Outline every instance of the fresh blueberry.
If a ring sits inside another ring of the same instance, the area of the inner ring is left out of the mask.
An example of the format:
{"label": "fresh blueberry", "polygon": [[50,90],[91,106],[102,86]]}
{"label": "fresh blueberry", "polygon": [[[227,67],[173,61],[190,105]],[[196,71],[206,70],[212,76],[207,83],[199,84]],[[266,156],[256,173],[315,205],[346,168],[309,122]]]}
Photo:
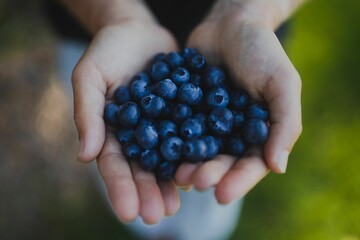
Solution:
{"label": "fresh blueberry", "polygon": [[260,119],[264,121],[268,121],[269,115],[269,113],[267,109],[262,105],[256,103],[252,103],[248,108],[246,112],[246,115],[247,119]]}
{"label": "fresh blueberry", "polygon": [[188,58],[192,55],[197,54],[198,54],[196,50],[193,48],[185,48],[182,53],[183,58],[187,59]]}
{"label": "fresh blueberry", "polygon": [[165,108],[165,101],[161,97],[151,94],[146,96],[141,99],[141,106],[143,111],[147,116],[151,117],[155,117],[160,116],[162,112]]}
{"label": "fresh blueberry", "polygon": [[197,137],[203,134],[203,130],[204,130],[201,123],[196,119],[194,118],[188,118],[181,124],[180,131],[181,136],[186,139]]}
{"label": "fresh blueberry", "polygon": [[117,125],[118,123],[117,113],[119,112],[120,107],[114,103],[110,103],[106,105],[104,111],[104,118],[106,122],[107,123],[113,126]]}
{"label": "fresh blueberry", "polygon": [[179,87],[177,96],[180,102],[190,105],[194,105],[199,103],[201,100],[203,96],[203,93],[200,87],[195,85],[191,83],[186,83],[182,85]]}
{"label": "fresh blueberry", "polygon": [[160,62],[161,61],[165,61],[166,57],[166,54],[164,53],[159,53],[155,55],[152,61],[152,63]]}
{"label": "fresh blueberry", "polygon": [[200,162],[205,160],[207,156],[207,146],[205,142],[201,139],[197,138],[191,138],[193,139],[189,139],[184,143],[183,150],[183,154],[185,159],[191,162],[195,163]]}
{"label": "fresh blueberry", "polygon": [[167,78],[170,72],[170,68],[166,62],[160,61],[159,62],[155,62],[151,67],[151,72],[150,72],[152,79],[156,82],[163,80]]}
{"label": "fresh blueberry", "polygon": [[158,151],[154,149],[149,149],[142,152],[141,157],[139,163],[141,167],[145,170],[150,171],[155,169],[160,163],[161,159],[160,155]]}
{"label": "fresh blueberry", "polygon": [[196,54],[192,54],[185,60],[187,60],[186,62],[189,67],[190,68],[195,71],[199,71],[203,69],[205,67],[206,63],[205,59],[202,55],[195,53]]}
{"label": "fresh blueberry", "polygon": [[140,147],[135,143],[133,142],[129,142],[124,145],[123,150],[124,155],[130,160],[139,160],[142,151]]}
{"label": "fresh blueberry", "polygon": [[150,149],[155,147],[158,143],[158,133],[154,126],[148,125],[140,125],[142,126],[138,126],[135,131],[135,138],[140,146],[145,149]]}
{"label": "fresh blueberry", "polygon": [[245,121],[245,116],[243,112],[242,111],[234,110],[232,111],[234,119],[233,123],[234,125],[232,126],[236,129],[240,129]]}
{"label": "fresh blueberry", "polygon": [[140,109],[136,103],[132,102],[128,102],[120,106],[120,110],[119,110],[117,115],[120,125],[124,127],[131,127],[135,125],[136,125],[140,117]]}
{"label": "fresh blueberry", "polygon": [[130,90],[131,96],[137,101],[138,101],[145,96],[151,93],[151,86],[148,81],[142,80],[136,80],[131,83]]}
{"label": "fresh blueberry", "polygon": [[175,104],[173,102],[167,101],[166,100],[166,104],[161,116],[162,118],[167,119],[171,118],[171,115]]}
{"label": "fresh blueberry", "polygon": [[226,138],[222,137],[215,137],[216,141],[217,140],[219,148],[219,153],[223,153],[225,149],[226,145]]}
{"label": "fresh blueberry", "polygon": [[207,116],[203,113],[198,113],[194,115],[193,118],[199,120],[197,121],[201,124],[203,131],[204,134],[207,130]]}
{"label": "fresh blueberry", "polygon": [[143,81],[150,82],[150,78],[149,76],[146,72],[142,72],[134,76],[132,81],[142,80]]}
{"label": "fresh blueberry", "polygon": [[168,181],[172,179],[173,179],[174,176],[178,165],[177,164],[176,162],[172,162],[165,161],[161,162],[157,169],[156,174],[157,178],[162,181]]}
{"label": "fresh blueberry", "polygon": [[177,128],[177,124],[172,121],[168,120],[164,120],[159,123],[159,129],[158,127],[159,133],[160,140],[161,139],[165,139],[171,137],[176,136],[178,131]]}
{"label": "fresh blueberry", "polygon": [[134,130],[132,129],[123,129],[119,130],[116,136],[117,140],[123,145],[134,140]]}
{"label": "fresh blueberry", "polygon": [[230,97],[230,105],[233,109],[237,110],[241,110],[245,108],[246,107],[248,103],[250,98],[248,94],[245,90],[241,89],[240,89],[233,92]]}
{"label": "fresh blueberry", "polygon": [[208,135],[204,135],[206,136],[202,136],[200,139],[204,141],[207,147],[207,151],[206,158],[207,160],[212,159],[214,159],[219,152],[219,144],[217,139],[212,136]]}
{"label": "fresh blueberry", "polygon": [[176,123],[180,123],[184,120],[190,117],[191,117],[192,113],[192,109],[187,105],[183,104],[176,104],[172,112],[172,118]]}
{"label": "fresh blueberry", "polygon": [[226,150],[227,154],[229,154],[233,156],[241,156],[244,152],[246,148],[245,144],[241,137],[237,135],[233,135],[228,138],[226,146]]}
{"label": "fresh blueberry", "polygon": [[203,75],[203,79],[204,85],[208,88],[212,88],[219,87],[223,86],[225,79],[225,75],[223,71],[219,68],[214,66],[210,66],[206,67]]}
{"label": "fresh blueberry", "polygon": [[171,69],[175,69],[175,68],[183,66],[185,61],[183,57],[182,57],[180,53],[176,52],[171,52],[166,55],[166,61],[169,65]]}
{"label": "fresh blueberry", "polygon": [[220,88],[216,88],[210,91],[207,96],[207,105],[211,108],[221,107],[223,108],[227,106],[229,102],[229,95],[227,91],[223,88],[219,87]]}
{"label": "fresh blueberry", "polygon": [[154,90],[156,94],[166,100],[172,100],[176,97],[177,91],[177,86],[169,79],[165,79],[165,80],[158,82],[155,86]]}
{"label": "fresh blueberry", "polygon": [[165,160],[170,161],[179,161],[181,157],[182,152],[183,142],[180,138],[176,137],[171,137],[166,139],[161,143],[160,150],[162,155]]}
{"label": "fresh blueberry", "polygon": [[137,127],[139,127],[143,125],[147,125],[154,126],[156,129],[156,125],[154,121],[153,120],[153,119],[146,117],[141,117],[138,122]]}
{"label": "fresh blueberry", "polygon": [[115,91],[114,96],[115,102],[119,105],[123,104],[131,100],[129,88],[126,86],[121,86]]}
{"label": "fresh blueberry", "polygon": [[202,82],[202,76],[199,74],[192,74],[190,78],[189,82],[197,86],[201,86]]}
{"label": "fresh blueberry", "polygon": [[245,142],[249,144],[262,144],[267,140],[268,136],[268,129],[267,124],[263,120],[257,119],[250,119],[250,120],[244,123],[242,130],[242,136]]}
{"label": "fresh blueberry", "polygon": [[172,74],[172,80],[176,85],[180,85],[188,82],[190,78],[190,74],[187,69],[186,69],[182,67],[177,67]]}
{"label": "fresh blueberry", "polygon": [[211,111],[211,112],[208,117],[208,123],[209,127],[215,134],[220,135],[224,135],[228,134],[232,131],[233,123],[233,115],[231,111],[229,109],[225,108],[216,108]]}

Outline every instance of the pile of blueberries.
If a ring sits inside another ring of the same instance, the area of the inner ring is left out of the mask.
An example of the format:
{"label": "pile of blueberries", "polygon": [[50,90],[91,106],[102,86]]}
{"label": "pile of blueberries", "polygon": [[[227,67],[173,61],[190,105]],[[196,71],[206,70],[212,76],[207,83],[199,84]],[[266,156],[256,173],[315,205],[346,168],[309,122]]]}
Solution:
{"label": "pile of blueberries", "polygon": [[142,168],[149,171],[154,171],[159,180],[168,180],[172,179],[179,164],[185,161],[195,163],[211,160],[221,153],[237,156],[241,156],[248,146],[262,144],[268,139],[268,111],[264,106],[252,101],[246,91],[234,86],[230,81],[226,81],[225,74],[220,68],[206,64],[206,59],[193,48],[185,48],[182,52],[158,53],[152,61],[150,68],[135,76],[129,86],[121,86],[114,92],[114,102],[107,104],[104,111],[104,117],[107,124],[116,129],[116,136],[122,147],[123,152],[129,161],[137,160]]}

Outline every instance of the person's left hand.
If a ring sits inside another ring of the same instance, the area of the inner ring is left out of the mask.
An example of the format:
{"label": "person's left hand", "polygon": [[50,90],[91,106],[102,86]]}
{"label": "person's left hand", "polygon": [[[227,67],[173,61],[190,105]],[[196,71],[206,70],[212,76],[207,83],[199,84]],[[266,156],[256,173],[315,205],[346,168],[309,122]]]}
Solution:
{"label": "person's left hand", "polygon": [[197,165],[188,163],[182,164],[176,174],[176,181],[178,186],[189,186],[193,185],[199,190],[205,190],[214,186],[216,197],[219,203],[225,204],[241,198],[252,188],[271,170],[277,173],[285,173],[288,156],[301,132],[301,105],[300,101],[301,83],[299,75],[287,56],[271,27],[271,23],[258,21],[257,16],[260,12],[249,12],[246,4],[253,1],[243,1],[245,5],[231,4],[218,4],[208,18],[196,28],[189,37],[188,46],[195,48],[213,64],[224,64],[228,69],[233,80],[240,86],[246,89],[255,100],[265,103],[270,112],[270,131],[269,138],[265,144],[264,149],[254,148],[247,151],[240,159],[227,155],[219,155],[213,160]]}

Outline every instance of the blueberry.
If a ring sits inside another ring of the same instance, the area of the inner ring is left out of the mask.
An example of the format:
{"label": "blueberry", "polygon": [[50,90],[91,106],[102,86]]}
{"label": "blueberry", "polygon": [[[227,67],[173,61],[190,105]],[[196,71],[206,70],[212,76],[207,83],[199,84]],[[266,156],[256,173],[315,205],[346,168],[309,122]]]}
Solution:
{"label": "blueberry", "polygon": [[179,123],[188,118],[191,117],[192,113],[192,109],[187,105],[183,104],[177,104],[174,108],[172,112],[172,119],[177,123]]}
{"label": "blueberry", "polygon": [[143,80],[136,80],[131,83],[130,90],[131,96],[137,101],[138,101],[145,96],[151,93],[151,85],[146,81],[142,79]]}
{"label": "blueberry", "polygon": [[203,75],[203,79],[204,85],[208,88],[212,88],[219,87],[223,86],[225,79],[225,75],[223,71],[219,68],[214,66],[208,66],[205,70]]}
{"label": "blueberry", "polygon": [[228,138],[226,146],[226,153],[231,155],[234,156],[241,156],[244,152],[246,148],[245,144],[241,137],[237,135],[233,135]]}
{"label": "blueberry", "polygon": [[207,105],[211,108],[221,107],[225,107],[228,105],[229,101],[229,95],[227,91],[223,88],[219,87],[210,91],[207,96]]}
{"label": "blueberry", "polygon": [[161,143],[160,150],[162,155],[165,160],[170,161],[179,161],[181,157],[182,152],[183,142],[180,138],[176,137],[171,137],[166,139]]}
{"label": "blueberry", "polygon": [[117,114],[118,120],[121,126],[126,127],[131,127],[137,124],[138,121],[140,117],[140,110],[137,104],[133,102],[128,102],[120,106],[120,109]]}
{"label": "blueberry", "polygon": [[216,156],[219,152],[219,144],[217,139],[212,136],[208,135],[204,135],[206,136],[202,136],[200,139],[204,141],[207,147],[207,151],[206,158],[208,160],[215,158]]}
{"label": "blueberry", "polygon": [[205,67],[206,63],[205,59],[202,55],[195,53],[196,54],[191,54],[186,60],[188,67],[195,71],[199,71],[203,69]]}
{"label": "blueberry", "polygon": [[165,139],[171,137],[176,136],[178,131],[177,128],[177,124],[172,121],[168,120],[164,120],[159,123],[159,136],[161,139]]}
{"label": "blueberry", "polygon": [[242,130],[242,136],[245,142],[249,144],[264,144],[268,137],[268,129],[267,124],[263,120],[257,119],[250,119],[250,120],[244,123]]}
{"label": "blueberry", "polygon": [[123,150],[124,155],[130,160],[139,160],[142,151],[141,149],[137,144],[133,142],[129,142],[124,145]]}
{"label": "blueberry", "polygon": [[183,57],[182,57],[180,53],[176,52],[171,52],[167,54],[165,59],[168,64],[169,64],[170,68],[175,69],[175,68],[183,66],[185,61]]}
{"label": "blueberry", "polygon": [[153,119],[146,117],[141,117],[138,122],[137,127],[144,125],[148,125],[153,126],[156,128],[156,125],[154,121],[153,120]]}
{"label": "blueberry", "polygon": [[187,59],[188,58],[192,55],[197,54],[198,54],[196,50],[193,48],[185,48],[182,53],[183,58]]}
{"label": "blueberry", "polygon": [[234,119],[233,123],[234,125],[232,126],[236,129],[240,129],[245,121],[245,116],[243,112],[242,111],[234,110],[232,111]]}
{"label": "blueberry", "polygon": [[141,99],[141,106],[143,111],[147,116],[151,117],[155,117],[160,116],[162,112],[165,108],[165,102],[162,98],[152,94],[146,96]]}
{"label": "blueberry", "polygon": [[190,105],[194,105],[199,103],[201,100],[203,96],[203,93],[200,87],[195,85],[191,83],[186,83],[182,85],[181,85],[179,89],[178,88],[178,93],[177,95],[180,102]]}
{"label": "blueberry", "polygon": [[143,81],[150,82],[150,78],[149,76],[146,72],[142,72],[134,76],[132,81],[142,80]]}
{"label": "blueberry", "polygon": [[181,136],[186,139],[197,137],[203,134],[203,130],[204,130],[201,123],[196,119],[194,118],[188,118],[181,124],[180,131]]}
{"label": "blueberry", "polygon": [[134,130],[132,129],[123,129],[119,130],[116,136],[117,140],[123,145],[134,140]]}
{"label": "blueberry", "polygon": [[233,123],[233,115],[231,111],[229,109],[225,108],[216,108],[211,111],[211,112],[208,117],[208,123],[209,127],[215,134],[220,135],[224,135],[228,134],[232,131]]}
{"label": "blueberry", "polygon": [[237,110],[241,110],[245,108],[246,107],[248,103],[250,98],[248,94],[245,90],[241,89],[240,89],[233,92],[230,97],[230,105],[233,109]]}
{"label": "blueberry", "polygon": [[186,69],[182,67],[179,67],[175,69],[171,76],[172,80],[176,85],[180,85],[185,83],[189,81],[190,77],[190,73]]}
{"label": "blueberry", "polygon": [[150,72],[152,79],[156,82],[163,80],[167,78],[170,72],[170,68],[169,68],[168,64],[162,61],[158,61],[160,62],[155,62],[151,67],[151,72]]}
{"label": "blueberry", "polygon": [[141,167],[145,170],[150,171],[156,168],[159,164],[161,160],[161,159],[160,155],[158,151],[153,149],[149,149],[142,152],[141,157],[139,163]]}
{"label": "blueberry", "polygon": [[174,176],[178,165],[177,164],[176,162],[172,162],[165,161],[161,162],[157,169],[156,174],[157,178],[162,181],[168,181],[172,179],[173,179]]}
{"label": "blueberry", "polygon": [[176,97],[177,91],[177,86],[169,79],[165,79],[165,80],[158,82],[155,86],[154,90],[156,94],[166,100],[172,100]]}
{"label": "blueberry", "polygon": [[202,80],[202,76],[199,74],[192,74],[190,78],[189,82],[192,83],[197,86],[201,86]]}
{"label": "blueberry", "polygon": [[185,142],[183,148],[183,154],[185,159],[191,162],[195,163],[200,162],[205,160],[207,156],[207,147],[206,143],[202,140],[198,138],[192,138],[194,139],[190,139]]}
{"label": "blueberry", "polygon": [[142,126],[138,126],[135,131],[135,138],[140,146],[145,149],[150,149],[155,147],[158,143],[158,133],[154,126],[148,125],[140,125]]}
{"label": "blueberry", "polygon": [[215,137],[216,141],[217,140],[219,148],[219,153],[223,153],[225,149],[226,143],[226,138],[222,137]]}
{"label": "blueberry", "polygon": [[167,101],[166,102],[165,107],[162,113],[161,117],[165,118],[166,119],[172,118],[171,117],[172,111],[174,107],[175,104],[173,102]]}
{"label": "blueberry", "polygon": [[110,103],[106,105],[104,111],[104,118],[106,122],[107,123],[113,126],[117,125],[118,123],[118,121],[117,114],[120,108],[119,106],[114,103]]}
{"label": "blueberry", "polygon": [[165,61],[166,57],[166,54],[164,53],[159,53],[155,55],[152,60],[152,63],[160,62],[161,61]]}
{"label": "blueberry", "polygon": [[207,122],[207,116],[203,113],[198,113],[194,115],[193,118],[199,120],[197,121],[201,124],[203,131],[204,134],[207,130],[207,125],[206,120]]}
{"label": "blueberry", "polygon": [[269,115],[269,113],[267,109],[262,105],[256,103],[252,103],[248,108],[246,112],[246,115],[247,119],[260,119],[264,121],[268,121]]}
{"label": "blueberry", "polygon": [[114,96],[115,102],[119,105],[123,104],[131,100],[129,88],[126,86],[121,86],[115,91]]}

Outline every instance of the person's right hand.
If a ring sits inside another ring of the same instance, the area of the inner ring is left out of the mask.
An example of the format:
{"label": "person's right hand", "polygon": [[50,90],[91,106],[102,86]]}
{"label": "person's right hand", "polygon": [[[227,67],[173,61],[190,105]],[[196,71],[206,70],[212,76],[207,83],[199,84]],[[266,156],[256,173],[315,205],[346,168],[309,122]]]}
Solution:
{"label": "person's right hand", "polygon": [[172,182],[157,182],[154,174],[140,169],[136,163],[129,163],[121,152],[121,147],[110,131],[105,129],[103,118],[103,112],[106,101],[111,99],[116,88],[121,85],[126,85],[135,74],[143,70],[153,56],[159,52],[167,52],[176,50],[177,46],[173,36],[153,20],[124,19],[123,21],[102,28],[96,35],[74,70],[72,79],[73,83],[75,112],[74,117],[80,140],[79,160],[83,162],[89,162],[97,158],[98,168],[104,180],[112,205],[120,220],[127,222],[133,220],[139,214],[147,224],[154,224],[160,221],[163,216],[169,216],[176,213],[180,205],[179,197],[176,185]]}

